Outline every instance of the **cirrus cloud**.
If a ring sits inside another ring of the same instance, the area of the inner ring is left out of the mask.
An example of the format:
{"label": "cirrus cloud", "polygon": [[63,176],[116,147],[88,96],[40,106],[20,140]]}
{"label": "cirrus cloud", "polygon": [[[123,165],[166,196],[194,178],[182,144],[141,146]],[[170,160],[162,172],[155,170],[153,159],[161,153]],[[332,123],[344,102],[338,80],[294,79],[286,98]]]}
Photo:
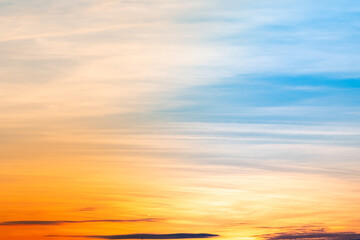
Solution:
{"label": "cirrus cloud", "polygon": [[41,221],[37,220],[23,221],[10,221],[2,222],[1,221],[0,226],[7,226],[28,225],[58,225],[70,223],[87,223],[108,222],[154,222],[159,220],[160,219],[152,218],[144,218],[142,219],[110,219],[90,220],[84,220],[74,221],[70,220],[50,221]]}

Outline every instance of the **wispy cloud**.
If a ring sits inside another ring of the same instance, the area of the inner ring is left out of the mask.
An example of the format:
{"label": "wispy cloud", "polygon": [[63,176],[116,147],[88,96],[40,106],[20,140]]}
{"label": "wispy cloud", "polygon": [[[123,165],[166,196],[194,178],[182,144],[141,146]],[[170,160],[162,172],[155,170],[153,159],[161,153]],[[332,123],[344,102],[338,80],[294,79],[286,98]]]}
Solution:
{"label": "wispy cloud", "polygon": [[145,218],[143,219],[111,219],[91,220],[87,220],[73,221],[69,220],[51,221],[38,221],[34,220],[26,221],[10,221],[2,222],[1,221],[0,226],[8,226],[29,225],[58,225],[70,223],[87,223],[108,222],[117,222],[121,223],[132,222],[155,222],[160,220],[161,219],[153,218]]}
{"label": "wispy cloud", "polygon": [[85,207],[83,208],[77,209],[74,211],[94,211],[98,209],[94,207]]}

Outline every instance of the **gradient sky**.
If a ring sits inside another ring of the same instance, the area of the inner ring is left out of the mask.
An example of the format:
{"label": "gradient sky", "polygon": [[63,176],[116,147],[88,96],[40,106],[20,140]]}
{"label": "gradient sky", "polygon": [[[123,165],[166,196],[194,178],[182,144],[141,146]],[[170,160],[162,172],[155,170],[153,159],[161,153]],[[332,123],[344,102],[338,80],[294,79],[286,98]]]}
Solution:
{"label": "gradient sky", "polygon": [[360,239],[360,4],[357,0],[191,0],[0,0],[0,143],[0,240],[128,239],[195,239],[204,238],[236,240],[351,240]]}

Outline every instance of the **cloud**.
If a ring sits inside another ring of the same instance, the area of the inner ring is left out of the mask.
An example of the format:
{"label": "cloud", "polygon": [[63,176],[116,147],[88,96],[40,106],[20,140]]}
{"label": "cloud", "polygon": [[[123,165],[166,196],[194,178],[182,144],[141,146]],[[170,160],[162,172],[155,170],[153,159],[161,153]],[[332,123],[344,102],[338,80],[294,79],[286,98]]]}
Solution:
{"label": "cloud", "polygon": [[106,222],[154,222],[159,220],[160,219],[152,218],[144,218],[142,219],[110,219],[92,220],[88,220],[72,221],[68,220],[52,221],[39,221],[35,220],[27,221],[10,221],[2,222],[1,221],[0,226],[8,226],[27,225],[58,225],[70,223],[87,223]]}
{"label": "cloud", "polygon": [[136,234],[116,235],[112,235],[104,236],[98,235],[100,236],[93,235],[95,236],[68,236],[52,235],[47,236],[49,237],[84,237],[89,238],[110,239],[187,239],[204,238],[208,238],[220,236],[215,234],[201,233],[176,233],[174,234]]}
{"label": "cloud", "polygon": [[286,232],[271,234],[257,235],[257,237],[263,237],[264,239],[271,240],[289,240],[306,239],[313,240],[311,239],[331,240],[356,240],[360,239],[360,233],[350,232],[328,232],[322,229],[318,230],[314,230],[305,232]]}
{"label": "cloud", "polygon": [[92,207],[84,207],[86,208],[82,208],[75,210],[78,211],[94,211],[98,208]]}

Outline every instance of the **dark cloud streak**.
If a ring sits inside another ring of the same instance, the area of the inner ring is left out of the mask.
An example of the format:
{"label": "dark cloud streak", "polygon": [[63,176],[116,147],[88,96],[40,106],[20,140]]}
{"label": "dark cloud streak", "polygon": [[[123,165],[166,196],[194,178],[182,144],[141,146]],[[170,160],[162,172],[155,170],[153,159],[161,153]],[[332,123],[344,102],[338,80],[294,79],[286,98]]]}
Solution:
{"label": "dark cloud streak", "polygon": [[220,236],[215,234],[201,233],[177,233],[173,234],[136,234],[118,235],[98,236],[69,236],[51,235],[47,237],[75,237],[88,238],[109,239],[192,239],[207,238],[216,237]]}
{"label": "dark cloud streak", "polygon": [[301,239],[314,240],[322,239],[320,240],[356,240],[360,239],[360,233],[350,232],[327,232],[322,229],[319,230],[318,230],[307,232],[286,232],[271,234],[257,235],[257,237],[261,237],[268,240],[297,240]]}

